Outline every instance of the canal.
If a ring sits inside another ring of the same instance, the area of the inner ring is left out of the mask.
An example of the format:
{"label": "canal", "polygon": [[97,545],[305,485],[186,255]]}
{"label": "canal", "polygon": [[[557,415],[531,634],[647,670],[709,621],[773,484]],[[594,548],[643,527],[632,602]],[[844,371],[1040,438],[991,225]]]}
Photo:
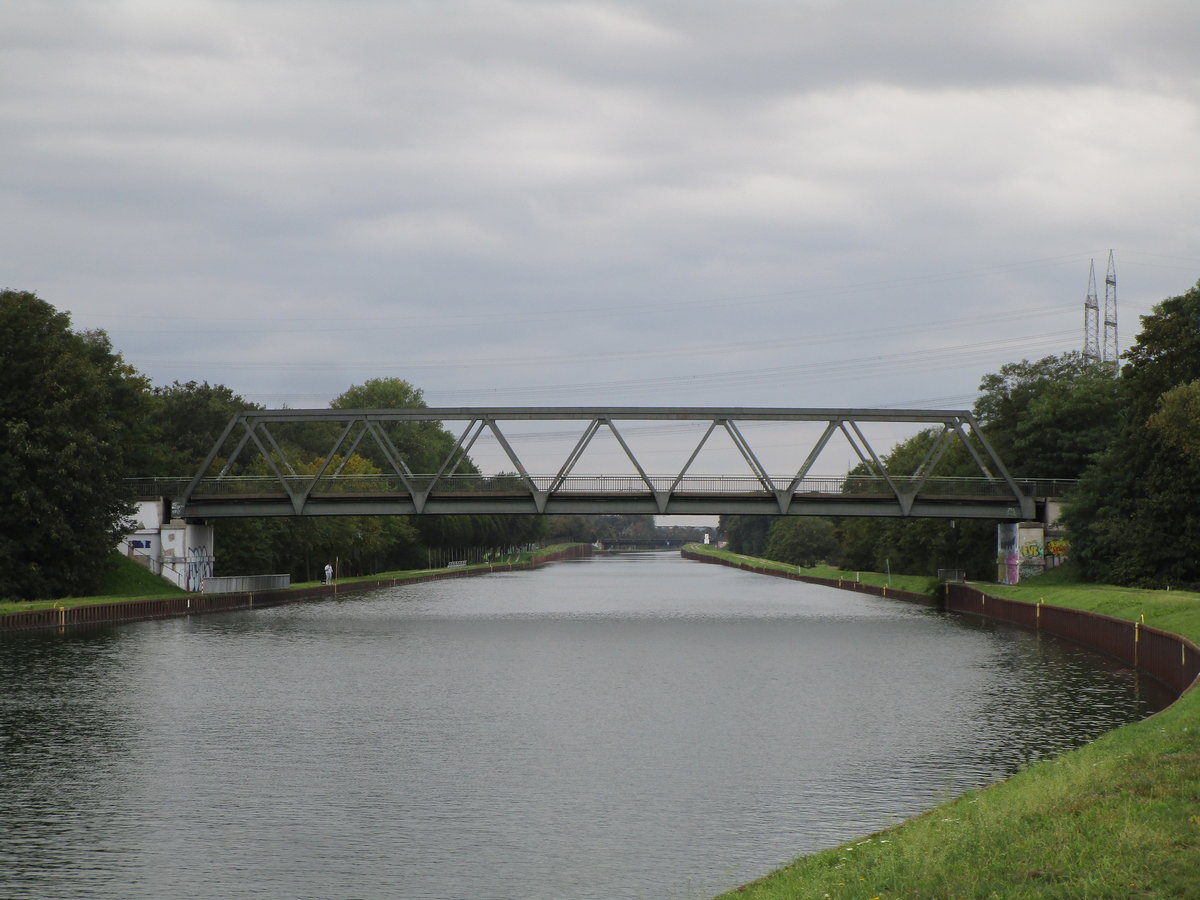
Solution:
{"label": "canal", "polygon": [[334,600],[61,634],[23,634],[0,640],[0,895],[9,898],[589,898],[704,898],[756,877],[792,858],[884,827],[1158,709],[1170,698],[1155,684],[1069,644],[900,602],[684,561],[673,554],[645,553],[559,563],[545,569],[399,587]]}

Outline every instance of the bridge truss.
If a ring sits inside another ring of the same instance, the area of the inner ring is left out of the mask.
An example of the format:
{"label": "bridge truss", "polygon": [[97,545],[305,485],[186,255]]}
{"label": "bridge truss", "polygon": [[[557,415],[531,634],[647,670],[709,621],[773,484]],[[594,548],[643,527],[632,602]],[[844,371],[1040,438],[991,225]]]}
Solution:
{"label": "bridge truss", "polygon": [[[1031,519],[1036,515],[1032,487],[1014,481],[968,411],[661,407],[557,408],[455,408],[245,411],[234,416],[199,471],[174,499],[185,517],[473,514],[742,514]],[[649,474],[624,434],[634,422],[693,422],[705,432],[681,468],[670,474]],[[513,423],[571,422],[581,430],[570,451],[552,473],[531,474],[509,439]],[[862,431],[867,423],[890,423],[938,429],[926,455],[912,473],[890,473]],[[769,475],[745,434],[749,423],[815,422],[820,436],[809,446],[796,445],[789,475]],[[411,465],[414,426],[446,429],[459,435],[433,472],[417,472]],[[576,474],[584,454],[601,433],[611,434],[632,466],[632,474]],[[811,470],[831,440],[844,438],[868,474],[830,478],[813,477]],[[715,440],[729,440],[746,466],[741,472],[699,475],[690,471],[703,449]],[[485,474],[473,472],[469,454],[484,434],[497,442],[513,471]],[[299,461],[286,451],[299,426],[326,438],[328,448],[316,463]],[[937,477],[936,468],[952,445],[961,443],[979,471],[971,478]],[[357,456],[383,463],[366,475],[347,463]]]}

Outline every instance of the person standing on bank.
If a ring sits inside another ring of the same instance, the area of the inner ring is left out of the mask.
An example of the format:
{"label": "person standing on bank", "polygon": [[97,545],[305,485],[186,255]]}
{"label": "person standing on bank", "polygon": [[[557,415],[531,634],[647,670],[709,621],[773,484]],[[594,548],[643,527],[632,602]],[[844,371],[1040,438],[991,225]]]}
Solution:
{"label": "person standing on bank", "polygon": [[324,584],[331,584],[333,577],[333,569],[332,565],[327,563],[324,569]]}

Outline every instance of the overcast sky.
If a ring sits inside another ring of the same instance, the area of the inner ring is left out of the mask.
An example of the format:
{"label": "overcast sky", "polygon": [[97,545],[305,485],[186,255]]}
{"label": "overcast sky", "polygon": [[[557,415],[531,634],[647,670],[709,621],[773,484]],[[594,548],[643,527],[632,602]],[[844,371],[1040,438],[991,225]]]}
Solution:
{"label": "overcast sky", "polygon": [[86,328],[104,328],[128,361],[158,384],[207,379],[266,406],[322,407],[348,387],[374,377],[403,377],[422,389],[430,406],[568,405],[904,406],[969,408],[982,375],[1007,362],[1081,348],[1089,262],[1095,259],[1102,303],[1108,249],[1115,250],[1122,349],[1152,305],[1200,279],[1200,4],[1192,0],[1036,0],[1029,2],[822,0],[503,2],[328,0],[9,0],[0,6],[0,286],[34,291]]}

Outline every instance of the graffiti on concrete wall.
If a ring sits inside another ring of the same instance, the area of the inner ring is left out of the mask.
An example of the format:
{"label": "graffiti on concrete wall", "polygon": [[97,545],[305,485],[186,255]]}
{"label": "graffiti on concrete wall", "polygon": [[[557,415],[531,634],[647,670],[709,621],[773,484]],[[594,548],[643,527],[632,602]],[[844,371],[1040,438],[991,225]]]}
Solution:
{"label": "graffiti on concrete wall", "polygon": [[183,586],[186,591],[200,591],[204,579],[212,577],[214,556],[209,555],[206,546],[188,547],[188,554],[183,574]]}
{"label": "graffiti on concrete wall", "polygon": [[998,524],[997,531],[997,580],[1003,584],[1017,584],[1019,577],[1020,557],[1018,551],[1018,537],[1017,524]]}
{"label": "graffiti on concrete wall", "polygon": [[1019,550],[1020,559],[1019,564],[1019,578],[1027,578],[1041,573],[1045,568],[1043,544],[1039,533],[1035,537],[1022,528],[1021,542]]}
{"label": "graffiti on concrete wall", "polygon": [[1044,537],[1044,527],[1038,523],[1008,523],[997,526],[997,580],[1004,584],[1017,584],[1020,580],[1042,573],[1047,568],[1048,549]]}
{"label": "graffiti on concrete wall", "polygon": [[1047,541],[1045,547],[1045,564],[1047,569],[1055,567],[1065,562],[1069,555],[1069,543],[1066,539],[1060,538],[1056,538]]}

